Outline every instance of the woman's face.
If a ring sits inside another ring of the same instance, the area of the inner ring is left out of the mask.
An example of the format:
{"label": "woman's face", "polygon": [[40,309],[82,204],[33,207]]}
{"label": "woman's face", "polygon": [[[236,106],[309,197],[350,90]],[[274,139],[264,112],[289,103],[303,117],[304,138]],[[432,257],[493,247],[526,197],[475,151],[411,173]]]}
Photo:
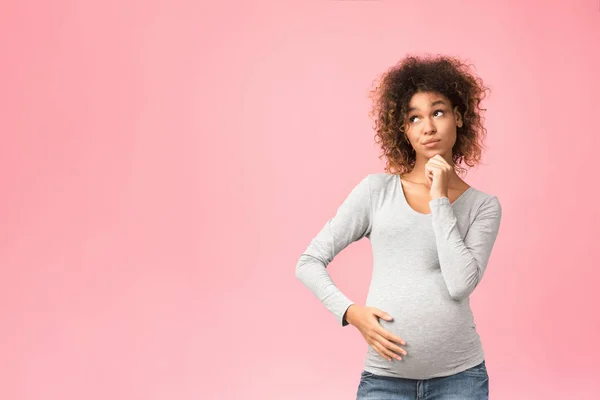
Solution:
{"label": "woman's face", "polygon": [[[409,103],[409,108],[406,121],[407,125],[406,134],[417,154],[423,156],[428,159],[438,154],[443,155],[447,154],[451,155],[452,149],[456,141],[456,131],[457,127],[462,127],[463,123],[462,118],[458,111],[457,106],[452,110],[450,101],[443,95],[437,93],[427,92],[414,93]],[[426,142],[433,142],[427,146]]]}

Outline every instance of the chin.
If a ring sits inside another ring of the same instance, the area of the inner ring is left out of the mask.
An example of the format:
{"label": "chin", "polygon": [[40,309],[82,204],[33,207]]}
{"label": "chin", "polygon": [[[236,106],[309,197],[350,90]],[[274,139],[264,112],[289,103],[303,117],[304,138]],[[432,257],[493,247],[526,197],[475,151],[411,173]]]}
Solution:
{"label": "chin", "polygon": [[442,148],[432,148],[430,149],[425,149],[425,153],[428,154],[444,154],[448,152],[449,150],[450,149]]}

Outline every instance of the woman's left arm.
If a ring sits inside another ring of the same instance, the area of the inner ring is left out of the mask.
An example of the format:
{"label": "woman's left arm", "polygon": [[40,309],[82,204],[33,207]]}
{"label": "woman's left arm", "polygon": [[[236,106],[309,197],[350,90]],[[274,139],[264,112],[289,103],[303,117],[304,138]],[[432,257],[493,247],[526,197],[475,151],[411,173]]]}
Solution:
{"label": "woman's left arm", "polygon": [[474,290],[482,279],[498,233],[501,219],[502,209],[497,196],[490,196],[481,206],[463,241],[457,225],[457,220],[448,197],[433,198],[429,203],[432,215],[432,220],[442,275],[451,297],[455,300],[459,301],[469,296]]}

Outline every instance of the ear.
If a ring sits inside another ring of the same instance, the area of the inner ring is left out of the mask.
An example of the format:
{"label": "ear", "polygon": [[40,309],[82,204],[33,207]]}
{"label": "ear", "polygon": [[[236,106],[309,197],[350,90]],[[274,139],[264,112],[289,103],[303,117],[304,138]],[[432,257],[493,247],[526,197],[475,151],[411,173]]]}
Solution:
{"label": "ear", "polygon": [[458,107],[457,105],[454,109],[454,113],[456,120],[456,124],[458,128],[461,128],[463,126],[463,122],[462,117],[459,111],[458,112]]}

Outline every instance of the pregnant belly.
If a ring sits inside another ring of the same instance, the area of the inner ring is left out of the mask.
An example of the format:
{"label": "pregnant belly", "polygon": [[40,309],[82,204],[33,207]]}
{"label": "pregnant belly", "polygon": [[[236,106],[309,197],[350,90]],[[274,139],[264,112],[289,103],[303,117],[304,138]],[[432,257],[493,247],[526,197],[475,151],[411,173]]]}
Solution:
{"label": "pregnant belly", "polygon": [[385,329],[406,341],[407,345],[402,347],[409,353],[403,359],[390,362],[386,360],[370,346],[367,363],[382,369],[396,369],[403,372],[406,377],[412,374],[416,376],[431,374],[433,368],[448,368],[477,353],[481,345],[475,327],[472,314],[468,300],[458,301],[453,300],[442,292],[434,290],[421,290],[409,292],[405,290],[402,296],[395,298],[386,297],[377,299],[373,295],[367,305],[381,309],[394,317],[393,321],[379,320],[380,325]]}
{"label": "pregnant belly", "polygon": [[407,344],[407,352],[410,347],[415,355],[422,352],[429,353],[443,352],[448,347],[456,348],[465,339],[464,335],[475,328],[470,317],[470,310],[462,310],[456,306],[448,307],[413,309],[401,308],[389,311],[394,318],[393,322],[380,319],[380,326],[405,340]]}

